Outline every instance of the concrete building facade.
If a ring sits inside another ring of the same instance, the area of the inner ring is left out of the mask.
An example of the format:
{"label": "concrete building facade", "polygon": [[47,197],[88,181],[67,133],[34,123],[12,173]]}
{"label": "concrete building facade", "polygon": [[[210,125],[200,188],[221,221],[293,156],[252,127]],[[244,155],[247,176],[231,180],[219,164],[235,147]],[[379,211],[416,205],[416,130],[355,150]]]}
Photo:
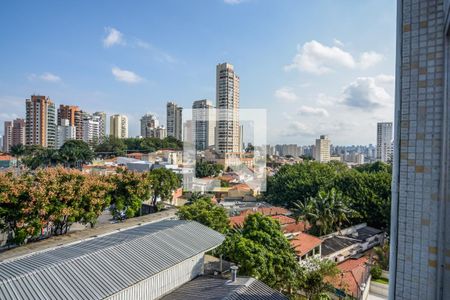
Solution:
{"label": "concrete building facade", "polygon": [[392,161],[393,145],[393,126],[392,122],[378,122],[377,125],[377,138],[376,159],[386,163]]}
{"label": "concrete building facade", "polygon": [[99,143],[103,143],[105,139],[106,135],[106,113],[104,112],[95,112],[93,115],[94,118],[96,118],[99,124],[98,144]]}
{"label": "concrete building facade", "polygon": [[217,111],[216,140],[215,145],[217,153],[233,153],[241,151],[240,138],[239,106],[240,98],[240,77],[235,73],[233,65],[227,63],[217,64],[216,71],[216,107]]}
{"label": "concrete building facade", "polygon": [[118,114],[110,116],[110,135],[116,138],[128,138],[128,120],[127,116]]}
{"label": "concrete building facade", "polygon": [[56,112],[55,105],[48,97],[39,95],[32,95],[31,98],[26,100],[26,145],[37,145],[50,148],[56,148],[56,134],[57,130],[56,119]]}
{"label": "concrete building facade", "polygon": [[209,147],[214,145],[215,141],[215,110],[210,100],[204,99],[202,100],[198,100],[193,102],[192,110],[193,108],[192,116],[193,120],[193,132],[195,139],[195,148],[198,150],[204,150]]}
{"label": "concrete building facade", "polygon": [[66,126],[62,124],[62,120],[68,120],[69,122],[69,126],[75,126],[76,128],[76,139],[81,140],[82,140],[83,136],[82,134],[83,132],[82,124],[83,122],[83,111],[77,106],[69,105],[65,105],[61,104],[58,109],[57,112],[57,125],[60,126]]}
{"label": "concrete building facade", "polygon": [[70,125],[70,121],[66,119],[60,119],[59,121],[60,125],[57,126],[57,149],[61,148],[66,141],[76,139],[76,128],[74,125]]}
{"label": "concrete building facade", "polygon": [[179,140],[182,140],[182,123],[183,125],[182,118],[182,107],[178,106],[176,103],[172,102],[168,102],[166,107],[167,109],[167,114],[166,118],[167,124],[167,135],[175,138]]}
{"label": "concrete building facade", "polygon": [[449,57],[450,53],[449,24],[449,0],[399,0],[397,11],[397,45],[394,153],[392,195],[390,276],[389,281],[389,299],[450,299],[450,212],[449,141],[450,135],[449,100]]}
{"label": "concrete building facade", "polygon": [[329,162],[331,158],[330,150],[331,142],[328,137],[327,135],[321,135],[319,139],[316,139],[314,151],[315,155],[314,156],[315,160],[319,162]]}

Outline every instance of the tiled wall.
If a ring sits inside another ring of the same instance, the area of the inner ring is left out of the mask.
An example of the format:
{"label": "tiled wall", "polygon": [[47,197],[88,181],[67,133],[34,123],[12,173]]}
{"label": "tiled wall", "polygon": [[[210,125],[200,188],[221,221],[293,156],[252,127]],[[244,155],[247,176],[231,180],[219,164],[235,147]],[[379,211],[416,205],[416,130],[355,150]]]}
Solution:
{"label": "tiled wall", "polygon": [[[398,205],[397,210],[393,212],[396,217],[393,236],[397,241],[397,259],[395,269],[395,299],[436,299],[445,295],[449,296],[450,284],[444,261],[450,259],[449,248],[445,249],[445,235],[449,236],[450,228],[445,232],[445,209],[448,209],[448,197],[443,197],[442,189],[446,182],[443,170],[447,168],[443,164],[443,147],[448,136],[443,134],[444,125],[448,128],[448,120],[444,112],[445,99],[446,74],[445,61],[444,12],[443,0],[399,0],[398,23],[398,36],[397,44],[400,48],[397,59],[397,77],[396,118],[396,147],[394,165],[398,179],[395,183],[393,199]],[[440,294],[439,285],[444,288]]]}

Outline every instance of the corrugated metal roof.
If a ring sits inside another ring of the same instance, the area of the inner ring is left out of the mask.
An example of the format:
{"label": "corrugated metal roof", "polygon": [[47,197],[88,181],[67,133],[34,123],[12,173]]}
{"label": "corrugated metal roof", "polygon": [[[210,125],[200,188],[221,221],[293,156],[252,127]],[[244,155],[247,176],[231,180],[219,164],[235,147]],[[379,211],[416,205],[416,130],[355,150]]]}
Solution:
{"label": "corrugated metal roof", "polygon": [[150,277],[197,254],[204,252],[221,244],[224,238],[222,235],[196,222],[176,220],[164,220],[73,244],[0,263],[0,299],[103,299],[146,278]]}
{"label": "corrugated metal roof", "polygon": [[238,277],[236,283],[230,283],[228,280],[216,277],[200,276],[184,285],[167,295],[161,298],[161,300],[287,300],[288,298],[279,292],[271,288],[262,282],[253,278],[243,277]]}

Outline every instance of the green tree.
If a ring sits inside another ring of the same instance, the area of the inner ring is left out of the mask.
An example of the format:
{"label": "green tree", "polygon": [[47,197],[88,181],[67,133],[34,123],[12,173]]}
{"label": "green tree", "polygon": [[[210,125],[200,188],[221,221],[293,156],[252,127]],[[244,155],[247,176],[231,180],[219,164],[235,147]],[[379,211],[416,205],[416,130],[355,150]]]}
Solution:
{"label": "green tree", "polygon": [[209,197],[203,197],[196,200],[190,204],[184,206],[179,209],[177,213],[178,217],[183,220],[193,220],[211,228],[212,229],[222,233],[226,233],[229,228],[229,222],[228,215],[225,208],[214,204]]}
{"label": "green tree", "polygon": [[305,294],[307,299],[312,300],[326,299],[330,299],[326,293],[333,291],[332,287],[328,282],[333,280],[335,276],[339,274],[339,270],[335,262],[327,259],[313,258],[309,258],[302,266],[305,275],[305,279],[302,283],[301,288]]}
{"label": "green tree", "polygon": [[155,210],[157,210],[157,200],[160,199],[163,201],[168,201],[172,196],[173,191],[178,188],[181,184],[179,177],[172,171],[164,168],[157,168],[148,173],[148,177],[152,193],[152,204]]}
{"label": "green tree", "polygon": [[311,197],[305,202],[298,201],[296,205],[297,206],[296,213],[299,218],[306,219],[312,226],[311,232],[317,235],[322,236],[341,229],[343,225],[348,223],[351,216],[357,215],[357,212],[348,207],[348,199],[342,193],[333,188],[329,192],[320,191],[316,197]]}
{"label": "green tree", "polygon": [[210,177],[215,177],[219,175],[223,170],[224,169],[223,165],[219,164],[212,163],[206,162],[197,162],[195,172],[196,170],[196,176],[197,178]]}
{"label": "green tree", "polygon": [[238,264],[241,274],[254,277],[261,280],[268,285],[272,287],[287,293],[295,292],[303,278],[303,276],[293,250],[289,242],[281,230],[280,224],[276,221],[259,213],[249,215],[245,221],[241,230],[232,230],[227,236],[223,244],[219,247],[218,252],[224,255],[225,259],[229,260]]}
{"label": "green tree", "polygon": [[83,141],[79,140],[70,140],[65,142],[59,150],[59,160],[64,166],[71,167],[81,168],[82,164],[86,164],[91,163],[94,157],[94,153],[91,149],[88,144]]}
{"label": "green tree", "polygon": [[297,201],[304,202],[311,197],[315,197],[319,192],[322,189],[328,190],[334,186],[334,181],[337,176],[339,171],[333,165],[320,163],[312,161],[305,161],[307,162],[291,165],[283,165],[280,169],[274,176],[268,178],[268,182],[267,191],[265,195],[266,200],[275,205],[280,205],[291,209]]}
{"label": "green tree", "polygon": [[132,172],[127,170],[120,170],[118,174],[113,176],[109,176],[108,179],[114,187],[111,191],[110,198],[111,196],[112,210],[115,217],[119,217],[123,212],[129,218],[139,215],[141,211],[141,207],[143,202],[149,199],[152,192],[147,174],[143,173]]}
{"label": "green tree", "polygon": [[105,156],[121,156],[126,154],[127,147],[123,140],[123,139],[116,138],[112,136],[108,136],[110,137],[106,137],[102,143],[96,146],[95,151],[97,153],[101,154]]}
{"label": "green tree", "polygon": [[377,265],[379,265],[382,270],[390,271],[389,270],[389,260],[390,250],[389,243],[386,242],[383,246],[374,248],[375,258]]}

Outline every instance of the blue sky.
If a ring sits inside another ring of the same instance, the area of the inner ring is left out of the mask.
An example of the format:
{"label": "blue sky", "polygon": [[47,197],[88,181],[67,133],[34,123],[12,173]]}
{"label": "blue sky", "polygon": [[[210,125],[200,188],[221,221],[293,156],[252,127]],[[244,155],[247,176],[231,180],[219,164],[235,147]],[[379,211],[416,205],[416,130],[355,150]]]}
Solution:
{"label": "blue sky", "polygon": [[123,113],[129,116],[130,135],[138,135],[139,119],[145,112],[155,112],[165,121],[165,103],[170,99],[189,108],[194,100],[207,98],[215,101],[215,65],[225,61],[232,63],[241,80],[241,108],[266,108],[268,112],[268,142],[273,143],[312,144],[318,134],[329,134],[334,144],[362,144],[375,143],[376,122],[393,120],[393,92],[395,53],[395,0],[389,0],[270,0],[166,0],[161,1],[11,1],[3,3],[0,13],[0,122],[24,115],[25,99],[34,93],[47,95],[58,104],[74,104],[89,112],[100,110],[109,113]]}

